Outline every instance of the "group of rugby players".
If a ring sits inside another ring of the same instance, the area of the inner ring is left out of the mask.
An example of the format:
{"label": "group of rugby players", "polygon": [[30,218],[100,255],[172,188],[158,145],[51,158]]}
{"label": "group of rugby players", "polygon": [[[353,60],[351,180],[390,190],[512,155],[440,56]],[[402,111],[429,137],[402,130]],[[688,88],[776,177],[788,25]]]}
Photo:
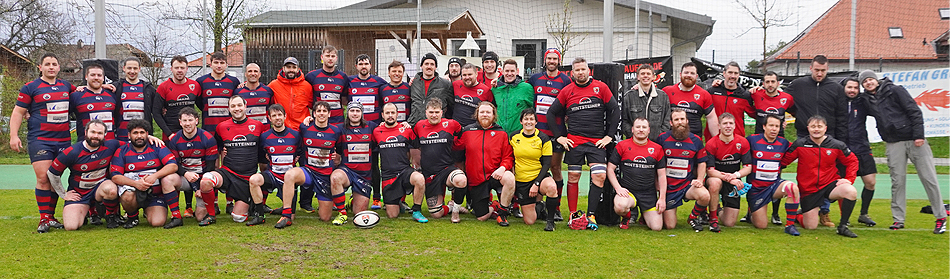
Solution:
{"label": "group of rugby players", "polygon": [[[492,219],[506,227],[510,216],[520,217],[527,225],[543,219],[551,232],[561,217],[562,161],[568,165],[568,208],[577,212],[578,185],[584,163],[590,167],[587,228],[597,229],[596,211],[601,202],[611,198],[623,230],[638,220],[653,230],[676,227],[676,208],[688,200],[696,200],[687,222],[693,229],[719,232],[719,204],[722,200],[723,225],[733,227],[739,215],[739,195],[748,190],[749,219],[758,229],[767,227],[767,204],[786,198],[785,233],[799,235],[795,224],[814,230],[818,224],[818,208],[827,200],[840,201],[842,217],[837,233],[856,238],[847,226],[857,196],[853,184],[860,164],[846,144],[826,135],[830,122],[818,112],[798,115],[808,128],[794,144],[784,139],[785,111],[796,112],[792,95],[780,91],[775,73],[766,74],[763,86],[750,93],[737,85],[739,66],[730,62],[722,80],[707,91],[696,85],[696,66],[687,62],[682,68],[681,83],[662,89],[655,87],[653,68],[646,64],[638,69],[638,84],[619,101],[605,83],[594,79],[584,58],[572,60],[570,76],[558,70],[562,57],[556,48],[544,52],[544,70],[523,81],[515,60],[500,61],[496,53],[486,52],[480,68],[456,58],[449,60],[447,77],[438,77],[436,56],[428,54],[421,59],[421,70],[409,83],[403,82],[404,65],[395,61],[388,66],[389,82],[372,74],[370,56],[356,56],[357,75],[348,76],[336,68],[336,49],[327,45],[321,53],[322,67],[304,75],[293,57],[285,59],[278,78],[266,86],[260,82],[260,65],[247,64],[244,83],[226,73],[227,59],[222,53],[211,54],[211,72],[194,80],[186,78],[187,62],[181,55],[172,58],[172,77],[157,87],[139,77],[140,61],[132,57],[121,62],[125,78],[114,84],[103,84],[104,72],[99,64],[85,67],[87,85],[77,88],[58,78],[59,62],[53,54],[42,56],[39,66],[42,76],[22,87],[12,118],[11,130],[16,132],[25,117],[28,122],[27,147],[37,178],[35,194],[41,218],[38,233],[54,228],[77,229],[89,222],[100,225],[104,216],[108,228],[137,226],[142,208],[150,225],[169,229],[184,225],[183,218],[195,217],[200,227],[216,223],[218,191],[228,198],[226,213],[249,226],[264,224],[266,214],[280,214],[276,229],[293,225],[298,198],[301,208],[339,226],[348,222],[347,210],[384,209],[390,219],[408,211],[418,223],[449,215],[452,223],[461,222],[460,214],[471,212],[478,220]],[[781,169],[798,159],[798,184],[781,179]],[[757,119],[756,134],[745,138],[742,113]],[[272,191],[282,200],[282,208],[272,209],[264,203]],[[70,145],[69,118],[76,119],[78,142]],[[54,216],[59,197],[65,200],[62,224]],[[10,144],[15,151],[23,148],[18,134],[12,133]],[[617,192],[613,198],[603,195],[606,182]],[[620,126],[627,139],[615,143],[614,135]],[[179,210],[179,191],[185,191],[186,209]],[[152,121],[161,129],[161,138],[152,137]],[[66,168],[70,171],[67,188],[60,182]],[[703,116],[707,116],[705,139],[701,141]],[[318,210],[312,209],[312,197],[318,199]],[[446,191],[452,191],[452,199],[446,204]],[[422,212],[423,201],[428,210],[428,219]],[[119,203],[127,213],[120,218]],[[349,206],[345,195],[352,188]]]}

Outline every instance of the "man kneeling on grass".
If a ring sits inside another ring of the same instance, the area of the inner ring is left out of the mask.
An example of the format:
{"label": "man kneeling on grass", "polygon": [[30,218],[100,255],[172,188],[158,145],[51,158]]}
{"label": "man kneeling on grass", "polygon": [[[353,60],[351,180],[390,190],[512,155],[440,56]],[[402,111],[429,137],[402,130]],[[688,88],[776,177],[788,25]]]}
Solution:
{"label": "man kneeling on grass", "polygon": [[[127,124],[129,143],[119,148],[112,158],[111,163],[111,179],[117,185],[121,202],[127,213],[127,220],[123,228],[132,228],[139,223],[138,212],[140,208],[145,208],[149,223],[154,227],[163,226],[167,229],[182,226],[182,218],[178,205],[179,193],[177,187],[181,184],[177,172],[178,166],[174,156],[167,148],[149,144],[147,140],[148,133],[146,127],[150,124],[143,119],[132,120]],[[166,224],[167,213],[166,206],[171,210],[173,218]]]}
{"label": "man kneeling on grass", "polygon": [[[658,231],[662,229],[663,222],[662,214],[666,206],[666,195],[667,181],[666,177],[667,163],[662,146],[649,140],[650,124],[647,119],[642,117],[634,120],[632,128],[633,138],[621,141],[611,153],[608,164],[607,178],[617,194],[614,198],[614,208],[616,213],[622,217],[620,228],[627,229],[631,220],[631,208],[638,207],[647,225],[651,230]],[[621,176],[619,180],[616,171],[619,166]]]}

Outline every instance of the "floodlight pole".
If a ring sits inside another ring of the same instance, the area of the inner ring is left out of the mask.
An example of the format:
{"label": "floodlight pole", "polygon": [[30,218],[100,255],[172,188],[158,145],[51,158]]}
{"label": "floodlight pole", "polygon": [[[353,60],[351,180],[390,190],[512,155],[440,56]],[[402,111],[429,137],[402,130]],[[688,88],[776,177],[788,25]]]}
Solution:
{"label": "floodlight pole", "polygon": [[95,9],[94,13],[95,21],[95,57],[99,59],[107,59],[106,46],[105,23],[105,13],[104,4],[105,0],[95,0]]}

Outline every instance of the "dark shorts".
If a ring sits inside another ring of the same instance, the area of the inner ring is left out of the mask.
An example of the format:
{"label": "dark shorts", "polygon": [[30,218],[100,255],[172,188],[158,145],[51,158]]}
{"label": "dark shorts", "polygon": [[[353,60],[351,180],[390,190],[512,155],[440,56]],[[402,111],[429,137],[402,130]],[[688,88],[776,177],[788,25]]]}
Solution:
{"label": "dark shorts", "polygon": [[53,142],[37,140],[28,141],[27,148],[31,162],[43,161],[44,160],[52,160],[65,149],[70,146],[70,142],[67,141],[63,142]]}
{"label": "dark shorts", "polygon": [[221,187],[218,189],[229,197],[236,201],[242,201],[248,204],[254,204],[251,198],[249,182],[248,179],[243,178],[227,170],[220,169],[213,171],[218,173],[222,178]]}
{"label": "dark shorts", "polygon": [[465,151],[463,150],[452,150],[451,157],[452,155],[453,162],[459,163],[467,161],[466,160],[465,155]]}
{"label": "dark shorts", "polygon": [[767,187],[752,187],[748,192],[746,197],[747,199],[747,203],[751,212],[754,212],[767,205],[771,202],[778,202],[775,200],[773,200],[774,193],[778,190],[781,184],[786,181],[782,179],[778,179]]}
{"label": "dark shorts", "polygon": [[564,153],[565,151],[565,150],[564,146],[557,142],[557,141],[551,137],[548,138],[552,138],[551,145],[552,143],[552,152],[555,153]]}
{"label": "dark shorts", "polygon": [[636,205],[640,212],[645,212],[656,207],[656,204],[658,200],[658,195],[654,187],[647,190],[637,190],[627,187],[623,187],[633,194],[637,201]]}
{"label": "dark shorts", "polygon": [[[721,202],[724,207],[738,209],[740,208],[740,196],[733,197],[729,197],[729,195],[735,188],[735,186],[727,182],[723,181],[719,193]],[[715,194],[714,192],[709,194]],[[707,187],[708,190],[708,184]]]}
{"label": "dark shorts", "polygon": [[352,189],[352,193],[360,195],[364,197],[370,198],[372,196],[371,177],[363,177],[351,169],[341,164],[338,168],[343,171],[346,175]]}
{"label": "dark shorts", "polygon": [[491,198],[490,191],[494,188],[501,188],[501,183],[497,179],[490,178],[481,184],[474,186],[470,186],[467,193],[468,197],[468,202],[472,209],[473,214],[478,217],[483,216],[489,213],[489,210]]}
{"label": "dark shorts", "polygon": [[67,191],[74,190],[80,194],[80,200],[76,201],[68,201],[68,200],[64,202],[64,207],[73,204],[80,204],[91,205],[95,200],[95,195],[98,189],[105,180],[96,184],[93,188],[89,189],[82,189],[70,187],[66,189]]}
{"label": "dark shorts", "polygon": [[316,195],[318,201],[332,201],[331,197],[332,197],[330,189],[330,180],[328,175],[319,174],[310,169],[306,167],[301,167],[305,174],[305,180],[301,187],[303,189],[312,190]]}
{"label": "dark shorts", "polygon": [[260,174],[262,174],[264,180],[264,184],[262,185],[261,190],[265,192],[275,192],[275,189],[280,197],[282,189],[284,183],[283,179],[278,178],[271,170],[266,170]]}
{"label": "dark shorts", "polygon": [[804,213],[809,211],[822,205],[829,196],[832,191],[836,188],[837,180],[832,182],[816,192],[809,195],[802,195],[801,200],[801,212]]}
{"label": "dark shorts", "polygon": [[523,205],[529,205],[535,203],[537,200],[537,196],[533,197],[530,197],[530,189],[534,184],[533,180],[528,182],[516,182],[516,184],[513,202]]}
{"label": "dark shorts", "polygon": [[684,202],[689,200],[685,197],[688,190],[693,186],[688,185],[685,187],[677,191],[668,191],[666,196],[666,200],[667,204],[666,209],[673,209],[681,206]]}
{"label": "dark shorts", "polygon": [[858,162],[858,167],[857,176],[863,176],[871,174],[877,174],[877,169],[876,164],[872,155],[870,154],[865,154],[861,155],[856,155]]}
{"label": "dark shorts", "polygon": [[410,176],[416,171],[412,168],[406,168],[394,177],[389,178],[385,177],[382,178],[382,195],[384,204],[389,205],[396,205],[400,204],[402,198],[413,193],[414,189],[410,182]]}
{"label": "dark shorts", "polygon": [[450,176],[453,171],[458,170],[458,168],[453,165],[445,168],[438,172],[434,174],[425,176],[425,192],[426,198],[431,198],[439,196],[444,196],[447,185],[446,181],[448,180]]}
{"label": "dark shorts", "polygon": [[566,152],[564,159],[564,163],[571,165],[603,164],[607,163],[606,158],[607,156],[606,149],[597,148],[593,143],[584,143]]}

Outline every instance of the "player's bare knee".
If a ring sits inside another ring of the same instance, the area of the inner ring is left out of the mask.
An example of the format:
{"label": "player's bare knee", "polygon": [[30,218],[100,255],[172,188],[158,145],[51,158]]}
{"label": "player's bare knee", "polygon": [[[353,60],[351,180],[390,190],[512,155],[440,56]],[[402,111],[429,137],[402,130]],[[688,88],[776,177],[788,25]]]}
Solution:
{"label": "player's bare knee", "polygon": [[263,176],[259,173],[250,176],[249,181],[249,185],[252,187],[259,187],[264,184],[264,180]]}
{"label": "player's bare knee", "polygon": [[463,188],[467,187],[467,178],[463,172],[459,170],[454,170],[450,175],[452,183],[455,188]]}

